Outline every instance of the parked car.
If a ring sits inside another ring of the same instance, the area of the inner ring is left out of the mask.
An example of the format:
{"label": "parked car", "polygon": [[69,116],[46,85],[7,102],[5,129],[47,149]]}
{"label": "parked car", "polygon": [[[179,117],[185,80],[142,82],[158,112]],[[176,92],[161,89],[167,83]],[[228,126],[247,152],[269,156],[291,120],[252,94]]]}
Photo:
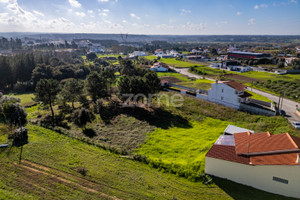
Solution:
{"label": "parked car", "polygon": [[300,122],[294,121],[293,120],[292,124],[296,129],[300,129]]}

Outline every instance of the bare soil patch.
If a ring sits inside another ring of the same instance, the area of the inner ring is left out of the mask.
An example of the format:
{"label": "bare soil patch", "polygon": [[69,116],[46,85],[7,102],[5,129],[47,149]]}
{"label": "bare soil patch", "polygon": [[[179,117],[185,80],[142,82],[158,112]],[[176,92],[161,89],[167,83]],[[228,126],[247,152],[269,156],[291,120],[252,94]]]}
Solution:
{"label": "bare soil patch", "polygon": [[238,80],[250,83],[253,81],[261,81],[263,80],[251,78],[236,74],[226,74],[225,76],[226,78]]}

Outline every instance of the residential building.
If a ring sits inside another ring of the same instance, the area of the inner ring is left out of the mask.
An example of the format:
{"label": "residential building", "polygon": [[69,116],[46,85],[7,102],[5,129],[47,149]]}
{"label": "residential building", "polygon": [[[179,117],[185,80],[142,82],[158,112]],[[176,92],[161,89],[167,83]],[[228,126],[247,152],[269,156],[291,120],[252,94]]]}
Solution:
{"label": "residential building", "polygon": [[208,90],[208,100],[217,103],[234,108],[239,109],[241,103],[247,103],[248,101],[248,97],[253,96],[244,90],[246,90],[246,86],[234,81],[216,81],[216,83],[212,84],[212,86],[210,90]]}
{"label": "residential building", "polygon": [[260,53],[245,52],[239,51],[228,51],[228,59],[232,59],[230,58],[237,59],[257,59],[266,58],[270,58],[271,56],[270,54]]}
{"label": "residential building", "polygon": [[205,166],[205,173],[214,176],[226,179],[262,190],[273,193],[290,197],[300,198],[300,192],[299,188],[300,184],[300,138],[291,135],[287,133],[283,134],[273,135],[268,132],[262,133],[253,133],[247,132],[236,133],[232,135],[221,135],[214,145],[211,148],[206,155]]}
{"label": "residential building", "polygon": [[148,56],[148,54],[143,51],[134,51],[133,53],[129,54],[130,59],[131,57],[142,56]]}
{"label": "residential building", "polygon": [[160,72],[165,72],[169,71],[169,66],[167,64],[160,62],[156,62],[158,63],[154,63],[154,64],[150,69],[151,71]]}

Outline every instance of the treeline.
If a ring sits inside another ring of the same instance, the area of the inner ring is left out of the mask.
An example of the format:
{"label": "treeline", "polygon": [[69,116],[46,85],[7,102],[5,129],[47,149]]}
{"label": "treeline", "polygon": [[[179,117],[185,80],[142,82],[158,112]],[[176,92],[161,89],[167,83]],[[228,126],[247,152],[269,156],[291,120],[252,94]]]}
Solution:
{"label": "treeline", "polygon": [[[117,110],[119,102],[123,102],[136,104],[139,102],[144,102],[145,98],[151,101],[152,96],[149,94],[155,94],[161,90],[160,80],[155,72],[136,67],[133,64],[130,60],[120,60],[121,70],[110,66],[108,67],[103,67],[97,70],[90,71],[85,80],[74,78],[63,81],[59,81],[52,78],[43,78],[38,81],[36,87],[36,100],[49,107],[51,111],[51,120],[41,122],[45,125],[57,126],[64,126],[60,123],[65,120],[65,116],[71,112],[71,116],[70,121],[84,128],[85,124],[92,121],[94,115],[99,114],[103,118],[103,108],[107,105],[114,106]],[[55,115],[53,107],[56,103],[62,108],[61,112],[68,111],[64,114],[60,114],[59,119],[55,117]],[[71,103],[72,109],[68,110],[68,103]],[[122,74],[117,78],[116,72],[120,72]],[[77,106],[75,108],[75,102],[77,102]]]}
{"label": "treeline", "polygon": [[[35,49],[46,49],[51,50],[60,49],[64,49],[68,48],[77,49],[78,47],[78,45],[73,41],[72,40],[70,44],[69,42],[65,40],[64,43],[56,44],[49,42],[51,43],[47,43],[35,44],[33,42],[29,43],[29,44],[33,45]],[[42,42],[38,40],[37,40],[36,42]]]}
{"label": "treeline", "polygon": [[89,73],[85,66],[82,64],[83,62],[82,58],[78,57],[77,55],[64,52],[34,52],[36,53],[20,54],[10,57],[4,56],[0,56],[0,90],[11,90],[9,91],[18,90],[28,90],[26,91],[34,90],[35,83],[42,78],[53,78],[59,80],[76,77],[79,78],[84,78]]}
{"label": "treeline", "polygon": [[0,49],[21,49],[22,47],[22,43],[21,39],[15,38],[17,39],[10,38],[10,40],[9,40],[6,38],[2,37],[0,40]]}

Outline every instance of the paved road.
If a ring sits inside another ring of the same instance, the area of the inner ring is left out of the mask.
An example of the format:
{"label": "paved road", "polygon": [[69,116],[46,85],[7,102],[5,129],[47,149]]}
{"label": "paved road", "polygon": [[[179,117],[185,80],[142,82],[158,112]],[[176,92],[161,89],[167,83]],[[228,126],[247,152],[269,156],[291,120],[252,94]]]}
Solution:
{"label": "paved road", "polygon": [[[296,115],[295,110],[296,110],[296,106],[297,104],[299,108],[300,107],[300,103],[284,98],[283,101],[282,108],[286,113],[288,120],[293,121],[300,121],[300,117]],[[255,93],[259,94],[268,98],[273,101],[277,103],[279,98],[278,96],[268,93],[263,91],[248,87],[249,89]],[[169,67],[179,73],[195,78],[200,79],[204,78],[203,77],[203,76],[196,75],[189,72],[188,73],[188,68],[179,68]],[[204,77],[209,80],[216,81],[213,79]]]}
{"label": "paved road", "polygon": [[[300,107],[300,103],[284,98],[283,97],[282,110],[284,110],[286,112],[287,118],[291,121],[300,121],[300,117],[296,115],[295,110],[296,112],[296,106],[297,104],[299,108]],[[279,97],[275,95],[252,88],[249,87],[249,90],[266,97],[275,102],[278,103]]]}

